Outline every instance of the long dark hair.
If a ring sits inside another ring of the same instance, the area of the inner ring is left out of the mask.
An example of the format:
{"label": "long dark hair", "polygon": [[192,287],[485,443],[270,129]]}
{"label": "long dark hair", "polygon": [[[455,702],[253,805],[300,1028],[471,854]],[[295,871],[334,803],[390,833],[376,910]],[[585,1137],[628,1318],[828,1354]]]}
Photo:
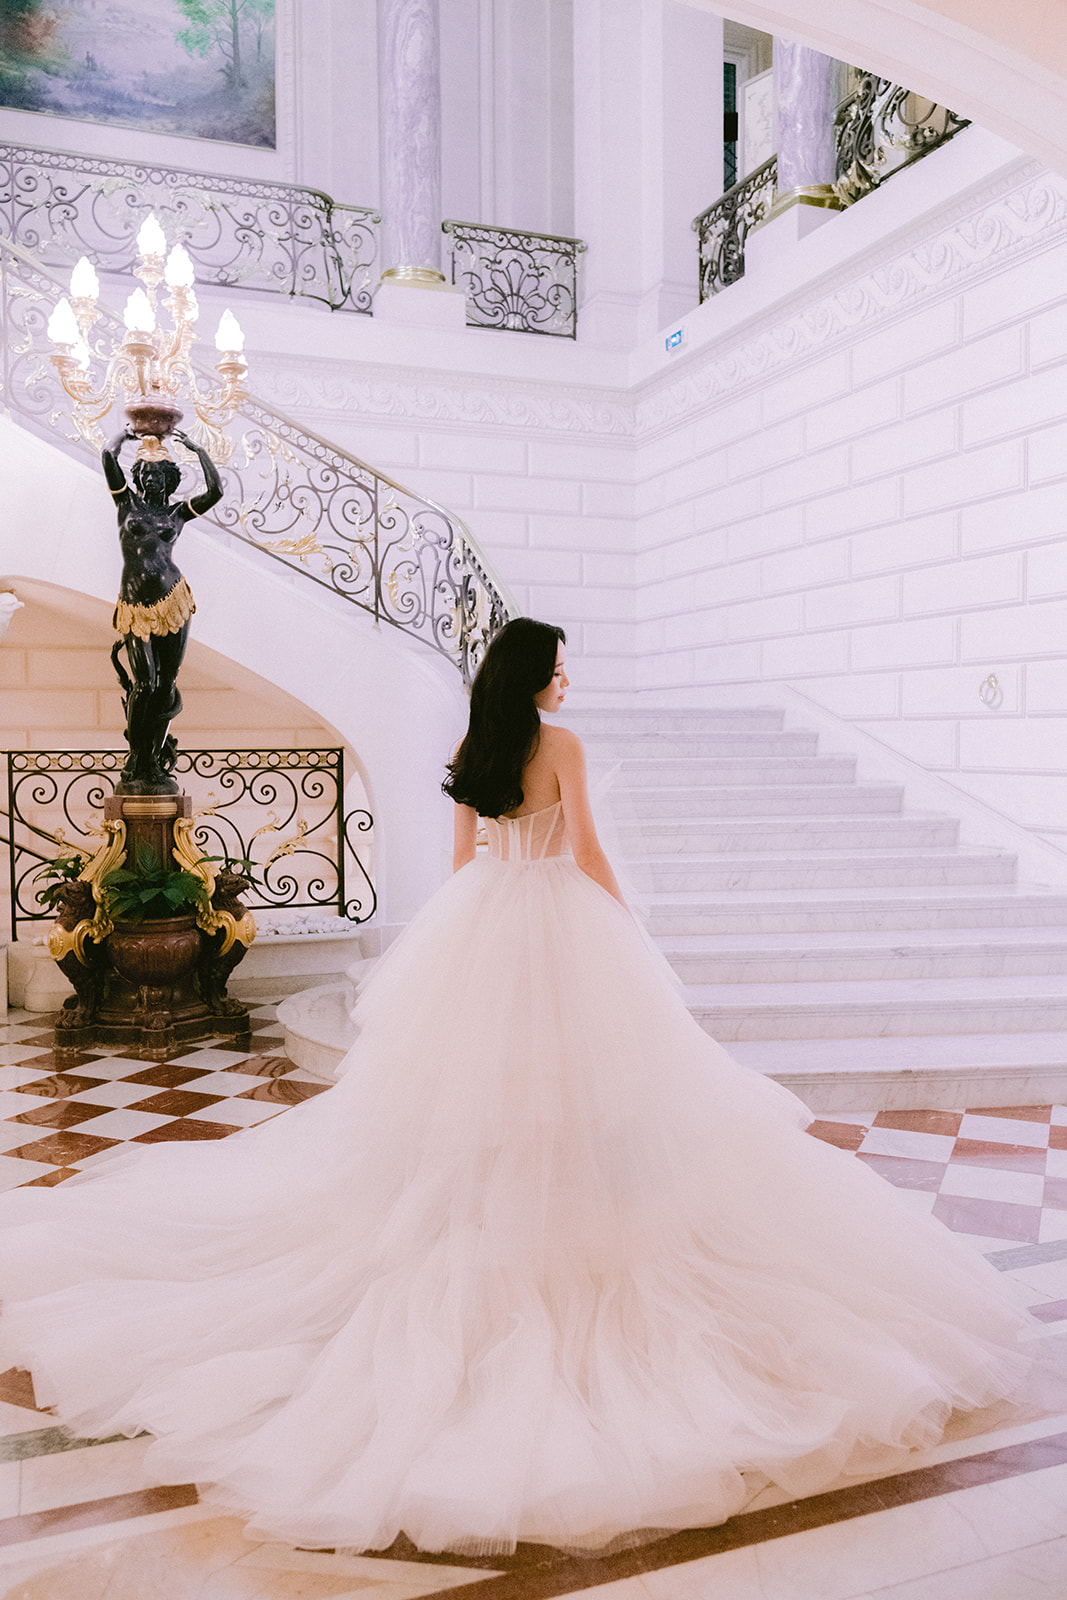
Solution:
{"label": "long dark hair", "polygon": [[566,643],[564,629],[521,616],[508,622],[490,643],[471,688],[469,728],[450,765],[442,789],[455,801],[475,808],[481,816],[498,817],[521,806],[524,796],[522,781],[524,769],[536,746],[541,720],[533,698],[553,680],[559,642]]}

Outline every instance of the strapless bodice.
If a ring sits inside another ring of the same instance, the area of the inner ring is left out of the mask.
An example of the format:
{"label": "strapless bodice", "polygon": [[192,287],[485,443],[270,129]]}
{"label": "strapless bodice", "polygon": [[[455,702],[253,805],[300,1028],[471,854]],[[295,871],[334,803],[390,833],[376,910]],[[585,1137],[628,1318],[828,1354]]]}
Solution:
{"label": "strapless bodice", "polygon": [[564,854],[566,850],[566,833],[561,800],[554,805],[513,818],[485,818],[484,823],[488,840],[490,857],[505,861],[539,861]]}

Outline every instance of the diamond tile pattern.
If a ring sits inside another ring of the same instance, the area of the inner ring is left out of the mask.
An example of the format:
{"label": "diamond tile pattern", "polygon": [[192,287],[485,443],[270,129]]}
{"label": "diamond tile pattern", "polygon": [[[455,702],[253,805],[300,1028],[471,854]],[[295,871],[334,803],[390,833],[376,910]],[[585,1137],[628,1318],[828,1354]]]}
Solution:
{"label": "diamond tile pattern", "polygon": [[[264,1004],[253,1014],[251,1050],[245,1055],[208,1040],[200,1048],[184,1044],[164,1063],[110,1055],[105,1051],[53,1052],[50,1017],[21,1017],[0,1028],[0,1047],[10,1043],[21,1059],[8,1065],[0,1113],[0,1189],[25,1182],[43,1186],[59,1183],[123,1145],[226,1138],[326,1089],[280,1053],[274,1006]],[[970,1110],[851,1112],[839,1121],[829,1115],[812,1123],[810,1134],[857,1155],[882,1178],[905,1191],[953,1230],[987,1241],[1036,1244],[1067,1237],[1067,1107],[1002,1107]]]}

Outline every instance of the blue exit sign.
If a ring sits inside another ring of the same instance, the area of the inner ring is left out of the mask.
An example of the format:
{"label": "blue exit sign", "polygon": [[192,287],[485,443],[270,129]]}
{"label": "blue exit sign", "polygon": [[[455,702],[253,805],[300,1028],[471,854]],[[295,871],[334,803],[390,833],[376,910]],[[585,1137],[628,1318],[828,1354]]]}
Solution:
{"label": "blue exit sign", "polygon": [[685,345],[685,331],[684,327],[678,327],[666,335],[665,340],[665,349],[669,354]]}

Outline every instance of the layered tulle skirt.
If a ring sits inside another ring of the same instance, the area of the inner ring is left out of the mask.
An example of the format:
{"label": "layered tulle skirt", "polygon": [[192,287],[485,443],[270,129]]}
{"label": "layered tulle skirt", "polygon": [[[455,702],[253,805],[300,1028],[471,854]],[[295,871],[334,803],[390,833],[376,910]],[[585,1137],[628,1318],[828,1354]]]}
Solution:
{"label": "layered tulle skirt", "polygon": [[953,1408],[982,1406],[1010,1391],[1025,1367],[1018,1341],[1027,1321],[994,1272],[938,1223],[912,1212],[861,1162],[804,1134],[808,1113],[789,1093],[737,1065],[691,1021],[667,968],[616,902],[564,857],[531,864],[478,859],[449,881],[387,954],[358,1007],[359,1037],[331,1091],[223,1143],[152,1146],[53,1189],[15,1192],[0,1207],[0,1360],[32,1368],[41,1400],[84,1435],[150,1430],[149,1469],[157,1481],[195,1481],[264,1530],[301,1543],[383,1549],[401,1532],[426,1549],[508,1550],[517,1539],[594,1547],[635,1531],[715,1523],[744,1503],[746,1472],[804,1494],[845,1473],[884,1467],[888,1452],[933,1441]]}

